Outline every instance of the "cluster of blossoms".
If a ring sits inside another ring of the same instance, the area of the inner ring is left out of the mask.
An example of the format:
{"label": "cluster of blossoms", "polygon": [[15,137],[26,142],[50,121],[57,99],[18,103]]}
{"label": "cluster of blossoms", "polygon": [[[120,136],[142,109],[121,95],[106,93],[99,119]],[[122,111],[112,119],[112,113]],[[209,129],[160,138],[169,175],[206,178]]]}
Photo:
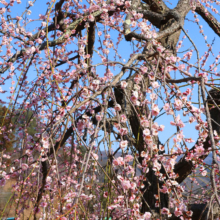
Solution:
{"label": "cluster of blossoms", "polygon": [[[202,88],[202,94],[209,87],[216,88],[215,82],[220,74],[217,72],[220,55],[215,56],[214,45],[209,44],[197,15],[200,2],[189,2],[195,21],[199,26],[199,32],[206,42],[207,50],[201,57],[197,57],[197,64],[192,64],[193,57],[197,49],[190,48],[179,57],[175,56],[175,48],[166,47],[161,38],[154,27],[166,21],[168,15],[164,15],[163,22],[154,23],[154,19],[147,20],[151,9],[135,5],[132,1],[120,0],[109,1],[94,0],[87,4],[74,0],[70,0],[47,3],[46,15],[39,14],[39,19],[30,19],[32,9],[42,6],[35,0],[28,2],[20,16],[14,13],[17,4],[22,7],[22,0],[1,0],[0,17],[1,28],[0,45],[0,90],[1,96],[0,105],[0,185],[5,191],[8,183],[12,185],[12,195],[6,205],[14,208],[15,219],[22,219],[30,212],[29,218],[50,219],[93,219],[111,217],[115,219],[131,219],[149,220],[155,217],[154,211],[160,210],[158,218],[175,216],[183,220],[192,218],[193,213],[189,206],[191,202],[214,204],[219,199],[218,192],[220,188],[219,167],[219,120],[217,110],[219,106],[219,99],[213,104],[202,95],[197,90]],[[202,0],[202,13],[208,19],[213,16],[210,12],[218,13],[212,1]],[[186,35],[177,44],[177,51],[184,50],[185,39],[190,37]],[[203,162],[211,151],[213,156],[213,164]],[[211,186],[201,185],[201,179],[206,181],[211,173]],[[187,181],[181,184],[185,176],[189,176],[191,187],[188,191]],[[193,196],[194,184],[203,192]],[[132,49],[126,46],[126,41],[132,41]],[[39,23],[39,27],[33,28],[34,23]],[[0,212],[0,219],[6,214]],[[194,140],[197,134],[199,140]]]}

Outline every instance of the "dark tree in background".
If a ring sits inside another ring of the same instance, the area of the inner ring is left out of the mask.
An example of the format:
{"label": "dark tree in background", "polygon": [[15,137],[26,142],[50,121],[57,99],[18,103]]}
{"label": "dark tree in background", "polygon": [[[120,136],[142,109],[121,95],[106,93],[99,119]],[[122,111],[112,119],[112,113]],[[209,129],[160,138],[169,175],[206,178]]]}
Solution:
{"label": "dark tree in background", "polygon": [[10,117],[10,109],[8,112],[8,110],[5,106],[1,106],[0,109],[0,121],[2,129],[1,131],[0,138],[0,146],[1,152],[8,151],[6,152],[14,150],[13,149],[13,145],[15,141],[15,136],[13,130],[14,128],[13,123]]}

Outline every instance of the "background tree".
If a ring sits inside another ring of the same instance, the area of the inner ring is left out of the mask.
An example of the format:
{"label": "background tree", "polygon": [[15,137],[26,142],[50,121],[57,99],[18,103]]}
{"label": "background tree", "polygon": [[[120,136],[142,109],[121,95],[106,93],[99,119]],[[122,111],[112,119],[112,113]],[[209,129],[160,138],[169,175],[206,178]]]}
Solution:
{"label": "background tree", "polygon": [[1,106],[0,109],[0,121],[2,129],[0,137],[0,146],[1,152],[5,152],[4,151],[8,152],[13,150],[13,145],[15,141],[15,137],[14,132],[13,133],[14,128],[10,115],[10,111],[8,111],[7,107],[3,106]]}
{"label": "background tree", "polygon": [[[39,0],[29,1],[27,5],[21,4],[21,0],[1,1],[1,56],[0,81],[3,88],[0,92],[8,94],[0,102],[6,102],[11,112],[11,120],[22,124],[17,134],[22,144],[15,152],[17,157],[12,163],[8,171],[5,166],[7,155],[2,153],[0,173],[0,182],[3,186],[7,179],[16,176],[18,180],[13,188],[14,193],[7,204],[14,208],[16,217],[55,219],[93,219],[109,217],[116,219],[165,219],[169,218],[196,219],[210,217],[217,213],[216,208],[220,205],[219,192],[219,126],[220,122],[219,113],[220,95],[218,85],[219,52],[216,47],[220,34],[220,25],[217,18],[219,2],[180,0],[169,8],[169,2],[153,0],[111,1],[81,1],[67,0],[53,1],[45,3],[45,14],[43,14],[43,4]],[[203,19],[203,23],[214,32],[208,36],[217,38],[209,43],[197,15]],[[187,31],[190,26],[184,22],[192,20],[199,26],[198,33]],[[190,38],[195,35],[201,42],[195,42]],[[10,133],[10,129],[1,127],[1,131]],[[208,155],[212,158],[210,163],[204,162]],[[35,14],[36,8],[40,8],[40,15]],[[100,163],[104,156],[108,163]],[[32,132],[28,130],[33,119]],[[99,177],[104,174],[104,182]],[[198,140],[193,144],[196,134]],[[191,185],[186,187],[190,179]],[[200,190],[204,193],[196,194]]]}

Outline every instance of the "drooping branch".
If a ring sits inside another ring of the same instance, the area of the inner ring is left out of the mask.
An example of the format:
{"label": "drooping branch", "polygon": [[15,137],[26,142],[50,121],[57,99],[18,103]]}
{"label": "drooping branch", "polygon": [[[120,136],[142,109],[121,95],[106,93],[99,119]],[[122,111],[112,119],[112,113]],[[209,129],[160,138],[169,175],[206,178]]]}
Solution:
{"label": "drooping branch", "polygon": [[[214,99],[215,103],[220,104],[220,92],[217,90],[214,89],[210,91],[209,92],[212,97],[208,97],[208,103],[212,108],[210,109],[210,113],[212,121],[212,127],[217,133],[219,137],[220,135],[220,127],[217,125],[220,124],[220,116],[219,111],[215,106],[213,100],[212,102],[212,98]],[[184,156],[184,157],[180,159],[180,161],[176,164],[174,169],[175,173],[179,176],[176,180],[179,184],[180,183],[186,179],[191,173],[194,167],[192,161],[186,159],[186,156]],[[208,136],[203,144],[203,148],[207,151],[211,146],[210,138]],[[200,143],[197,141],[196,145],[190,149],[188,153],[193,152],[198,144]],[[202,160],[203,160],[209,155],[203,155],[198,158]],[[216,144],[218,141],[219,140],[215,140]],[[218,124],[214,123],[217,122]]]}
{"label": "drooping branch", "polygon": [[135,10],[139,13],[142,13],[144,18],[149,20],[152,24],[158,28],[160,28],[161,24],[161,23],[164,19],[164,16],[160,14],[150,10],[142,9],[137,9]]}
{"label": "drooping branch", "polygon": [[196,12],[202,17],[217,35],[220,36],[220,23],[202,4],[198,3],[197,3],[195,11]]}
{"label": "drooping branch", "polygon": [[[72,125],[70,128],[66,129],[60,141],[57,142],[54,147],[51,147],[47,156],[50,157],[52,154],[57,153],[58,149],[64,145],[68,139],[72,134],[73,130],[73,129]],[[46,178],[49,172],[50,168],[47,168],[46,163],[42,163],[43,173],[42,185],[40,190],[38,194],[37,201],[35,207],[38,208],[40,201],[41,200],[45,184],[46,184]],[[84,101],[77,105],[72,108],[69,112],[69,114],[71,114],[81,106],[85,103],[91,99],[93,99],[104,92],[106,88],[104,88],[104,89],[97,92],[90,97],[84,100]],[[116,85],[124,74],[125,70],[125,68],[123,67],[119,74],[114,78],[111,84],[114,86]],[[125,66],[129,66],[137,59],[142,56],[144,56],[141,54],[136,54],[132,56]],[[96,113],[100,111],[102,107],[100,106],[99,106],[95,109],[94,110]],[[107,104],[109,104],[108,108],[112,106],[113,104],[113,102],[111,101]],[[88,116],[92,114],[90,113],[88,113]]]}
{"label": "drooping branch", "polygon": [[[61,147],[65,144],[68,139],[72,134],[73,130],[73,127],[71,127],[67,129],[62,140],[57,142],[56,143],[53,149],[53,147],[50,148],[48,156],[52,155],[54,153],[53,150],[54,149],[56,150],[60,145]],[[101,106],[99,106],[93,109],[95,114],[99,113],[101,110]],[[108,108],[114,107],[113,106],[113,102],[112,100],[108,102]],[[86,115],[90,117],[93,115],[89,112],[86,112]],[[82,120],[82,116],[81,116],[79,117],[78,117],[76,121],[80,120],[81,118]]]}

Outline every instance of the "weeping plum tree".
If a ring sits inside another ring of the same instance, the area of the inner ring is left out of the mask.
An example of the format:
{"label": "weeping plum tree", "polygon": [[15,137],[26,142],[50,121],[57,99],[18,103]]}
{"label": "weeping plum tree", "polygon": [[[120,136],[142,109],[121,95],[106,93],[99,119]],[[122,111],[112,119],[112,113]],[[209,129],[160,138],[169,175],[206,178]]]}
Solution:
{"label": "weeping plum tree", "polygon": [[[14,126],[21,143],[19,147],[14,146],[13,152],[6,152],[7,147],[1,142],[0,184],[3,186],[13,180],[12,195],[1,211],[1,217],[14,214],[17,219],[102,219],[110,217],[114,219],[199,219],[214,218],[216,207],[220,206],[219,188],[220,184],[219,149],[220,119],[219,114],[220,96],[218,80],[219,75],[218,68],[220,56],[217,49],[220,32],[220,24],[218,20],[218,1],[200,0],[181,0],[174,2],[151,0],[93,0],[89,1],[63,0],[41,1],[1,0],[0,63],[1,104],[6,108],[7,120],[14,121]],[[22,112],[27,110],[32,112],[36,132],[29,133],[30,120],[25,120],[19,125],[15,122],[22,116]],[[3,124],[7,121],[1,120],[1,134],[10,142],[10,130]],[[210,163],[204,161],[208,156]],[[9,157],[11,162],[7,164]]]}

